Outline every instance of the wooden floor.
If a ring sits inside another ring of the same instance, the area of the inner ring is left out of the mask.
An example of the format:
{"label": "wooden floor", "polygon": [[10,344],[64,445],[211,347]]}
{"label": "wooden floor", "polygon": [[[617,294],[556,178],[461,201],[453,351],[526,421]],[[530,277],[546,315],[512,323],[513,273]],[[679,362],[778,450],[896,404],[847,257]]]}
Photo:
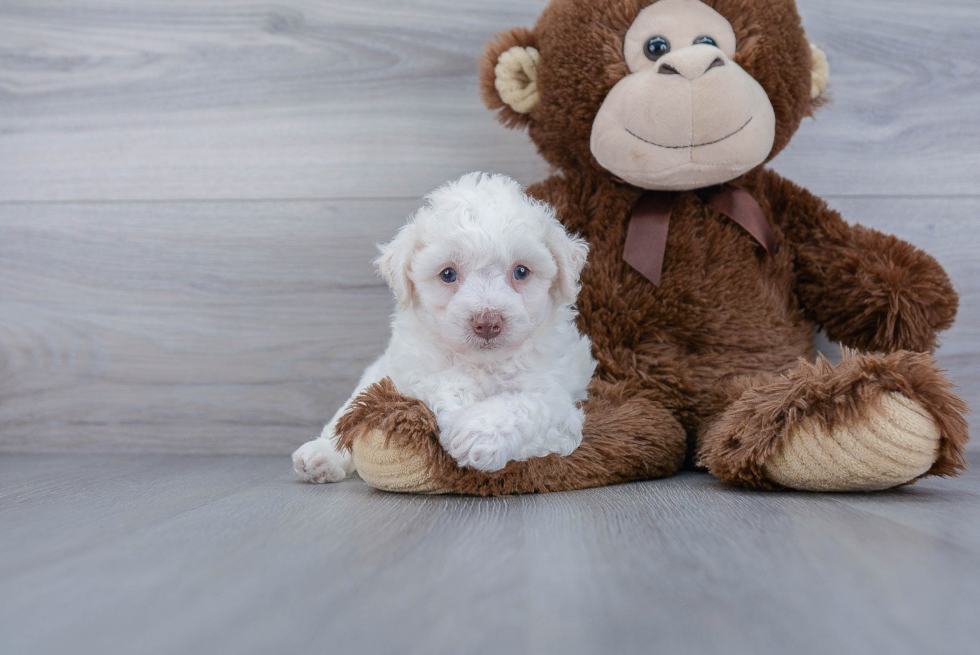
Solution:
{"label": "wooden floor", "polygon": [[[3,0],[0,14],[0,452],[286,453],[316,434],[386,343],[391,297],[370,266],[375,244],[387,240],[431,188],[471,170],[499,171],[532,183],[548,172],[525,134],[500,127],[479,100],[475,60],[491,34],[513,26],[533,24],[545,0],[275,0],[258,4],[241,0],[155,0],[105,3],[94,0]],[[980,406],[980,5],[974,0],[798,0],[808,35],[827,51],[832,68],[829,105],[803,124],[790,147],[773,162],[777,170],[828,199],[847,219],[897,234],[937,255],[962,295],[961,316],[937,355],[970,403]]]}
{"label": "wooden floor", "polygon": [[70,653],[77,655],[197,653],[528,654],[642,653],[754,655],[975,653],[980,642],[980,470],[956,480],[927,480],[907,489],[872,495],[823,495],[747,492],[723,486],[705,474],[688,473],[671,479],[582,492],[490,499],[402,496],[372,490],[357,478],[334,486],[297,483],[284,456],[108,456],[10,455],[0,461],[0,653]]}

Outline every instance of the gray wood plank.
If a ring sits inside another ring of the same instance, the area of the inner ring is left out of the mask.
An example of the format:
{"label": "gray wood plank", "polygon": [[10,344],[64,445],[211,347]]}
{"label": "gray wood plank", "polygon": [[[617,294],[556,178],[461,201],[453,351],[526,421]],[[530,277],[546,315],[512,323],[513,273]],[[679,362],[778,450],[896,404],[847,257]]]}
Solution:
{"label": "gray wood plank", "polygon": [[211,199],[417,196],[440,183],[471,170],[492,169],[535,180],[547,171],[524,135],[498,128],[479,100],[474,62],[485,40],[496,31],[535,20],[544,2],[454,0],[342,2],[280,1],[261,4],[218,0],[117,4],[33,1],[0,4],[0,200]]}
{"label": "gray wood plank", "polygon": [[[418,203],[413,200],[346,201],[27,204],[0,204],[0,367],[0,451],[57,451],[285,453],[311,437],[347,396],[364,367],[381,352],[387,340],[391,296],[370,268],[375,243],[387,240]],[[947,268],[963,296],[958,324],[946,335],[939,357],[970,403],[980,407],[980,272],[975,254],[980,250],[980,232],[973,228],[977,199],[876,199],[832,199],[849,219],[893,232],[933,252]]]}
{"label": "gray wood plank", "polygon": [[[980,187],[980,154],[973,145],[980,139],[980,68],[975,63],[980,57],[980,44],[974,36],[980,31],[980,6],[973,0],[946,0],[924,3],[911,0],[796,0],[810,38],[827,52],[832,71],[829,95],[831,102],[805,123],[787,150],[776,159],[773,166],[785,175],[823,195],[975,195]],[[918,44],[907,48],[899,44]]]}
{"label": "gray wood plank", "polygon": [[[254,460],[243,456],[215,457],[200,462],[181,456],[114,456],[104,462],[92,456],[80,458],[39,455],[5,456],[0,463],[0,523],[3,527],[0,543],[0,579],[6,579],[93,548],[110,546],[130,531],[156,525],[262,482],[269,476]],[[51,526],[58,526],[65,538],[53,538]]]}
{"label": "gray wood plank", "polygon": [[[0,457],[0,481],[17,471],[17,503],[0,503],[0,530],[6,537],[0,556],[0,651],[15,653],[258,653],[320,650],[342,653],[727,653],[875,653],[972,652],[980,633],[974,614],[980,598],[980,475],[975,468],[962,479],[924,481],[910,488],[870,496],[754,493],[726,487],[703,474],[686,474],[663,481],[544,496],[479,499],[390,495],[369,489],[359,479],[320,487],[294,481],[286,457],[10,456]],[[59,476],[73,483],[51,486]]]}
{"label": "gray wood plank", "polygon": [[[544,0],[489,2],[451,0],[342,2],[280,1],[258,5],[237,1],[115,3],[11,0],[0,4],[0,200],[47,200],[413,197],[468,170],[497,170],[530,182],[544,177],[545,167],[524,135],[499,128],[477,98],[475,58],[491,34],[514,25],[533,25]],[[980,154],[973,145],[980,136],[980,40],[980,14],[973,0],[866,0],[799,0],[810,36],[827,50],[833,69],[833,103],[805,124],[789,150],[777,159],[776,167],[822,194],[976,194],[980,185]]]}
{"label": "gray wood plank", "polygon": [[0,243],[0,356],[5,374],[0,382],[0,436],[4,449],[43,450],[67,446],[165,452],[212,452],[218,443],[223,452],[281,452],[312,437],[348,394],[363,368],[379,354],[387,338],[390,294],[371,269],[375,243],[389,238],[417,203],[402,201],[351,202],[34,205],[0,205],[0,224],[5,237]]}

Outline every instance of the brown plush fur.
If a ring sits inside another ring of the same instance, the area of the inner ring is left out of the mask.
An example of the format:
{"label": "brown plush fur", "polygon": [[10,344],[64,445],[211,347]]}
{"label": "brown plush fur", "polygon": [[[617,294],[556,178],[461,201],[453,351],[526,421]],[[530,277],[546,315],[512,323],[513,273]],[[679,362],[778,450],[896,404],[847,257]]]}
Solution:
{"label": "brown plush fur", "polygon": [[[953,324],[958,298],[940,264],[910,244],[869,229],[849,225],[820,199],[762,167],[733,182],[754,196],[771,222],[778,244],[769,256],[744,230],[688,192],[680,196],[672,215],[661,284],[655,287],[621,259],[631,211],[642,190],[621,183],[596,163],[588,147],[593,117],[613,84],[625,74],[621,39],[646,0],[552,0],[533,31],[512,30],[490,45],[481,67],[481,83],[487,103],[507,126],[526,126],[538,150],[562,172],[528,189],[532,195],[555,205],[564,224],[590,241],[589,264],[583,273],[578,325],[591,338],[599,365],[591,389],[583,444],[572,455],[512,463],[503,471],[491,475],[461,468],[438,447],[432,415],[421,403],[400,397],[389,384],[371,388],[340,426],[349,446],[365,425],[380,427],[391,435],[393,447],[424,448],[431,456],[431,475],[460,493],[490,494],[579,488],[670,475],[682,465],[685,436],[692,456],[723,480],[770,489],[761,465],[778,448],[787,429],[805,415],[830,423],[847,421],[887,391],[898,390],[921,403],[934,417],[941,431],[941,455],[929,475],[951,475],[962,469],[966,429],[964,407],[925,352],[935,348],[937,333]],[[776,109],[777,131],[771,158],[783,149],[812,108],[809,46],[792,0],[708,0],[735,28],[739,45],[735,60],[763,85]],[[493,66],[499,53],[512,46],[534,44],[542,53],[537,77],[541,101],[530,115],[518,115],[502,105],[493,87]],[[812,336],[816,326],[849,347],[891,355],[851,355],[838,368],[813,361]]]}
{"label": "brown plush fur", "polygon": [[513,462],[501,471],[489,474],[458,466],[439,444],[435,417],[421,401],[399,395],[389,377],[362,392],[338,424],[338,433],[343,434],[339,446],[350,450],[364,431],[371,428],[380,430],[388,436],[386,446],[423,454],[430,463],[430,477],[439,487],[467,494],[483,496],[572,490],[674,475],[680,468],[685,458],[685,433],[669,413],[652,401],[644,401],[627,393],[624,386],[595,380],[590,387],[590,396],[584,405],[587,414],[582,445],[567,457],[553,455],[524,462]]}
{"label": "brown plush fur", "polygon": [[735,400],[725,411],[704,427],[699,444],[699,456],[712,474],[727,482],[755,488],[779,488],[763,474],[763,466],[780,448],[788,432],[804,418],[813,418],[823,428],[828,429],[854,421],[863,413],[879,407],[883,392],[899,392],[931,410],[939,425],[941,436],[937,461],[926,475],[953,475],[965,469],[963,446],[968,438],[968,426],[962,414],[966,409],[965,403],[949,391],[951,383],[937,371],[928,354],[899,351],[885,355],[861,355],[846,351],[842,363],[835,367],[822,357],[814,364],[801,360],[795,369],[783,375],[766,374],[730,382],[729,387]]}

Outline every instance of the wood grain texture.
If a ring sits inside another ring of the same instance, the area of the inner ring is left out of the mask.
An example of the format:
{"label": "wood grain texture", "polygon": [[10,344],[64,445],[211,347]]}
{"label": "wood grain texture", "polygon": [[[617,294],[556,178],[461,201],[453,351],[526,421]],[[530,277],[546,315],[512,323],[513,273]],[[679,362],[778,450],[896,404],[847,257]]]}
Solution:
{"label": "wood grain texture", "polygon": [[310,652],[391,654],[494,653],[576,655],[580,653],[645,653],[755,655],[970,653],[980,637],[975,615],[980,598],[980,472],[955,480],[929,480],[906,489],[871,495],[748,492],[724,486],[703,474],[685,474],[668,480],[552,495],[484,499],[390,495],[373,490],[357,479],[334,485],[304,485],[294,480],[287,457],[107,456],[7,456],[0,459],[0,650],[6,653],[249,653]]}
{"label": "wood grain texture", "polygon": [[[387,240],[417,204],[407,200],[286,202],[4,204],[0,210],[0,351],[0,451],[64,451],[283,453],[312,438],[352,389],[364,367],[382,351],[387,340],[391,297],[370,266],[375,243]],[[974,254],[980,250],[980,231],[962,229],[972,221],[978,204],[974,199],[841,199],[831,200],[849,219],[898,234],[932,252],[946,267],[963,296],[958,324],[945,335],[939,357],[973,407],[980,406],[980,267]]]}
{"label": "wood grain texture", "polygon": [[[925,3],[912,0],[796,0],[810,39],[826,50],[831,68],[830,103],[818,111],[814,120],[806,122],[787,150],[774,161],[774,168],[822,196],[853,195],[977,195],[980,190],[980,153],[975,145],[980,139],[980,44],[975,36],[980,30],[980,8],[974,0],[941,0]],[[975,217],[970,225],[975,230],[980,224]]]}
{"label": "wood grain texture", "polygon": [[212,199],[418,196],[437,185],[470,170],[490,169],[532,179],[543,176],[545,168],[524,135],[498,128],[479,100],[474,61],[484,42],[493,32],[535,20],[544,2],[454,0],[341,2],[294,1],[259,3],[214,0],[117,4],[33,1],[0,4],[0,200]]}
{"label": "wood grain texture", "polygon": [[[374,243],[388,239],[425,192],[446,180],[473,169],[498,170],[528,182],[543,178],[547,170],[524,135],[498,127],[478,99],[474,60],[489,35],[513,25],[532,25],[545,0],[486,2],[448,0],[244,3],[239,0],[118,3],[5,0],[0,12],[0,451],[85,451],[276,453],[287,451],[315,434],[386,340],[390,297],[370,271]],[[833,100],[774,163],[777,169],[831,199],[852,220],[895,232],[935,253],[950,271],[963,296],[960,318],[938,355],[973,406],[980,406],[980,302],[975,254],[980,246],[980,163],[976,141],[980,127],[980,11],[972,0],[798,1],[810,35],[831,56]]]}
{"label": "wood grain texture", "polygon": [[[382,197],[416,197],[441,182],[471,170],[496,170],[528,182],[542,178],[546,169],[523,134],[498,127],[478,99],[475,59],[491,34],[516,25],[531,26],[546,2],[456,0],[332,2],[280,1],[259,4],[221,0],[105,4],[96,1],[8,0],[0,5],[0,200],[109,200]],[[980,115],[980,14],[973,0],[866,0],[798,0],[810,36],[829,53],[833,103],[807,122],[790,148],[776,162],[777,168],[822,195],[978,194]]]}
{"label": "wood grain texture", "polygon": [[403,201],[345,202],[246,203],[52,204],[7,205],[0,207],[0,313],[0,441],[3,449],[93,448],[167,452],[281,452],[317,435],[322,423],[349,394],[359,374],[387,342],[390,294],[372,270],[376,242],[389,238],[416,204]]}

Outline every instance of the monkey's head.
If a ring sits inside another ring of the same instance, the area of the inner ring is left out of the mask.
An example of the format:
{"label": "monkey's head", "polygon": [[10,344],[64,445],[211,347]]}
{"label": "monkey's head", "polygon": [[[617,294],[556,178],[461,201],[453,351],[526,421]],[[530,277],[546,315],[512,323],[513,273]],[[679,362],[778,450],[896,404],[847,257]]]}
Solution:
{"label": "monkey's head", "polygon": [[499,35],[488,47],[481,63],[481,85],[485,101],[506,126],[527,128],[541,155],[560,169],[589,169],[649,190],[691,190],[731,181],[775,157],[789,142],[801,122],[819,104],[830,74],[825,56],[806,37],[793,0],[552,0],[533,29],[516,28]]}

